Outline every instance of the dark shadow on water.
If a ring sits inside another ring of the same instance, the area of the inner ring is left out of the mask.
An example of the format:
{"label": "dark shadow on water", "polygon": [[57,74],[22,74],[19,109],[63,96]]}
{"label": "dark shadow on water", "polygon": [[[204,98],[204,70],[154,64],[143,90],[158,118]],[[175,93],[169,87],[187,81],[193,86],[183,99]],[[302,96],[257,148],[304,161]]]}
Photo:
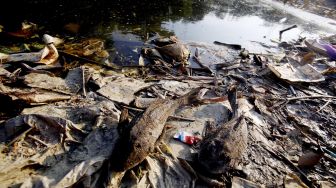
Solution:
{"label": "dark shadow on water", "polygon": [[218,0],[145,0],[140,1],[126,0],[99,0],[95,1],[87,0],[74,0],[70,1],[62,0],[57,1],[51,0],[30,0],[22,1],[14,0],[7,3],[5,8],[0,13],[0,24],[5,26],[6,30],[14,30],[19,27],[21,22],[25,20],[30,21],[44,27],[51,32],[59,33],[63,31],[64,24],[75,23],[81,25],[80,32],[81,35],[91,34],[102,34],[112,32],[116,30],[129,31],[144,38],[148,32],[160,32],[163,34],[172,34],[162,27],[162,23],[167,22],[181,21],[185,23],[191,23],[202,20],[208,14],[212,12],[221,19],[228,13],[234,17],[241,17],[249,15],[262,17],[265,20],[271,22],[277,21],[283,17],[280,13],[274,10],[261,6],[258,1],[248,0],[237,1],[231,0],[224,1]]}
{"label": "dark shadow on water", "polygon": [[[249,41],[257,41],[270,44],[270,40],[278,37],[278,31],[295,24],[299,25],[298,29],[286,33],[284,37],[290,36],[286,39],[295,39],[303,31],[314,32],[317,28],[293,16],[264,4],[259,0],[187,0],[144,0],[140,1],[128,0],[57,0],[11,0],[0,12],[0,25],[4,26],[4,32],[18,30],[21,26],[21,22],[26,20],[37,24],[41,28],[40,35],[47,33],[52,35],[71,36],[78,38],[98,37],[105,40],[110,54],[118,56],[115,61],[134,63],[139,57],[139,48],[148,38],[150,34],[157,33],[163,36],[177,35],[181,39],[185,41],[212,42],[217,40],[222,42],[240,44],[252,51],[258,52],[257,46]],[[78,31],[70,31],[64,27],[70,24],[74,27],[79,26]],[[0,45],[8,39],[0,35]],[[286,24],[278,22],[286,17]],[[122,52],[121,57],[116,53]],[[21,44],[24,42],[16,42]]]}

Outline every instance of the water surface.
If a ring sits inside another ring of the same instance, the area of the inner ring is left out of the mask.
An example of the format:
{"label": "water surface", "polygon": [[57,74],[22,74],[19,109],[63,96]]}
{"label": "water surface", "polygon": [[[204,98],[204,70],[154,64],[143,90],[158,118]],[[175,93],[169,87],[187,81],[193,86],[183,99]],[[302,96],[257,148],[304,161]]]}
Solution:
{"label": "water surface", "polygon": [[[154,33],[164,36],[177,35],[181,40],[212,43],[214,40],[229,43],[240,44],[252,51],[258,52],[268,50],[274,45],[273,41],[279,39],[279,31],[295,24],[297,28],[284,33],[283,40],[297,39],[299,36],[316,37],[320,34],[326,34],[335,33],[336,27],[333,20],[327,19],[268,0],[228,0],[224,1],[218,0],[144,0],[140,1],[124,0],[115,1],[99,0],[93,1],[87,0],[57,1],[47,0],[22,2],[13,0],[0,14],[0,24],[5,26],[6,30],[15,30],[23,20],[27,20],[44,27],[45,31],[51,34],[58,34],[77,37],[102,37],[107,40],[109,47],[114,48],[127,58],[139,52],[138,47]],[[80,29],[76,32],[70,31],[65,26],[70,24],[78,25]]]}

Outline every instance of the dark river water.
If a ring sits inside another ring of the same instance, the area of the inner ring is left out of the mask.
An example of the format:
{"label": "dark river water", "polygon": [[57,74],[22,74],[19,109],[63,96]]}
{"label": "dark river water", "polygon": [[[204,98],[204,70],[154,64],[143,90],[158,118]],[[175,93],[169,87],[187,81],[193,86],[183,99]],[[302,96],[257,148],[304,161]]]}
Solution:
{"label": "dark river water", "polygon": [[280,3],[274,3],[270,0],[172,0],[143,0],[139,1],[129,0],[84,0],[58,1],[50,0],[20,1],[14,0],[3,6],[0,12],[0,25],[4,25],[4,30],[15,30],[22,21],[29,21],[37,24],[42,27],[45,32],[52,34],[57,34],[78,37],[87,37],[98,36],[106,39],[107,43],[123,51],[131,50],[133,46],[141,45],[153,32],[164,36],[175,35],[185,41],[194,41],[211,43],[216,40],[222,42],[240,44],[252,51],[261,51],[265,49],[265,45],[272,45],[274,40],[278,40],[280,30],[295,24],[299,27],[283,34],[283,40],[296,39],[301,36],[315,37],[319,34],[330,34],[336,32],[336,21],[324,18],[291,8]]}

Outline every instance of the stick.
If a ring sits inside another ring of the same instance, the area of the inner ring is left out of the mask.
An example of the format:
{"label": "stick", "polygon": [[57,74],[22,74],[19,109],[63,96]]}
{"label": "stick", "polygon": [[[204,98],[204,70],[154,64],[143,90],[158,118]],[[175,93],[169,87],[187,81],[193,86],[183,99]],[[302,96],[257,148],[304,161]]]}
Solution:
{"label": "stick", "polygon": [[30,135],[26,136],[34,140],[43,145],[47,147],[49,147],[49,145],[43,141],[33,136]]}
{"label": "stick", "polygon": [[297,93],[292,85],[289,85],[289,87],[291,91],[294,96],[297,96]]}
{"label": "stick", "polygon": [[304,99],[310,99],[319,98],[323,98],[336,99],[336,96],[321,95],[316,95],[314,96],[310,96],[296,97],[287,98],[287,101],[299,100]]}
{"label": "stick", "polygon": [[82,85],[83,90],[83,94],[85,98],[87,95],[85,85],[86,87],[85,80],[85,70],[84,69],[86,68],[82,67],[82,81],[83,87]]}
{"label": "stick", "polygon": [[21,63],[22,65],[30,71],[34,73],[39,73],[46,74],[50,76],[56,76],[54,74],[48,71],[42,70],[37,70],[28,65],[24,63]]}
{"label": "stick", "polygon": [[325,108],[325,107],[329,105],[332,100],[331,99],[327,101],[317,112],[319,112]]}
{"label": "stick", "polygon": [[24,138],[26,135],[27,134],[32,130],[34,129],[31,127],[25,131],[18,136],[6,145],[9,146],[16,142],[17,141],[21,139],[25,139]]}
{"label": "stick", "polygon": [[112,69],[121,70],[121,68],[117,66],[116,65],[112,67],[113,66],[108,66],[98,62],[82,57],[78,56],[74,54],[69,53],[64,51],[60,51],[60,50],[58,51],[61,55],[66,56],[77,59],[81,61],[82,61],[94,64],[107,68]]}
{"label": "stick", "polygon": [[175,119],[184,121],[188,121],[192,122],[196,121],[196,120],[192,118],[188,118],[179,116],[175,116],[171,115],[173,116],[169,116],[169,119]]}
{"label": "stick", "polygon": [[282,35],[283,33],[292,29],[297,28],[297,25],[294,25],[290,27],[280,31],[279,34],[279,39],[281,42],[282,38]]}
{"label": "stick", "polygon": [[200,99],[200,103],[203,104],[210,104],[214,103],[223,102],[228,100],[227,96],[223,96],[221,97],[216,97],[212,98]]}
{"label": "stick", "polygon": [[126,106],[124,105],[121,106],[124,108],[126,108],[132,110],[142,112],[146,110],[142,109]]}

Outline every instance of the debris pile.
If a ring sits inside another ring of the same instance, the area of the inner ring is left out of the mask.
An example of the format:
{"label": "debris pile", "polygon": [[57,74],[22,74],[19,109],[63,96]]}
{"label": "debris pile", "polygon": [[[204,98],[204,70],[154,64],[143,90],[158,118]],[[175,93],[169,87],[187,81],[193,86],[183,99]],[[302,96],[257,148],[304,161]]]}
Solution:
{"label": "debris pile", "polygon": [[[296,41],[279,43],[279,54],[255,54],[249,52],[239,45],[217,42],[213,44],[185,43],[173,36],[168,38],[159,37],[146,42],[139,56],[139,61],[148,62],[134,68],[112,65],[102,39],[86,39],[79,42],[65,41],[56,44],[57,38],[44,34],[45,45],[40,52],[2,53],[0,68],[0,95],[2,104],[0,110],[0,137],[1,145],[0,180],[3,187],[130,187],[134,186],[155,187],[196,187],[200,186],[217,187],[279,187],[321,187],[335,186],[336,160],[336,122],[335,41],[335,36],[321,39],[323,43],[301,38]],[[134,74],[126,74],[131,69]]]}

